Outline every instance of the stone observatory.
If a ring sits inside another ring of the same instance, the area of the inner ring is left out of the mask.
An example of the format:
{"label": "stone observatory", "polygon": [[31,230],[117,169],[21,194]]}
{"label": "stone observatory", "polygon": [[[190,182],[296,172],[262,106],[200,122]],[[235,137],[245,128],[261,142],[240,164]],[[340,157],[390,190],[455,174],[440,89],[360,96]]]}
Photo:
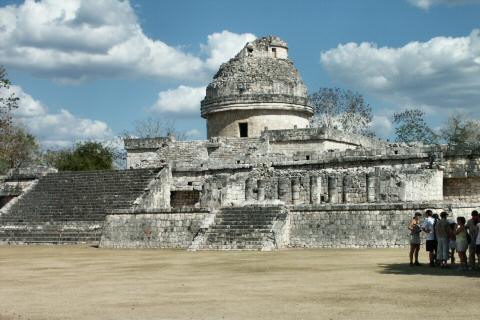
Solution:
{"label": "stone observatory", "polygon": [[236,56],[226,63],[222,64],[211,83],[207,86],[205,99],[201,102],[201,116],[207,120],[207,137],[259,137],[264,129],[285,129],[304,128],[308,127],[309,119],[313,114],[313,109],[308,100],[307,89],[303,82],[299,72],[288,56],[288,43],[276,36],[267,36],[248,43]]}
{"label": "stone observatory", "polygon": [[14,171],[0,178],[0,245],[16,243],[89,243],[107,248],[181,248],[191,250],[274,250],[286,248],[313,248],[336,247],[357,248],[410,246],[410,235],[407,228],[414,212],[430,209],[437,213],[449,211],[450,217],[467,216],[480,207],[480,143],[449,145],[400,144],[338,130],[331,127],[308,126],[308,121],[313,112],[308,100],[306,87],[288,55],[287,43],[276,37],[264,37],[246,45],[236,56],[222,66],[207,89],[202,105],[202,116],[207,119],[209,139],[203,140],[184,140],[169,136],[165,137],[125,139],[128,170],[113,171],[53,172],[42,168]]}

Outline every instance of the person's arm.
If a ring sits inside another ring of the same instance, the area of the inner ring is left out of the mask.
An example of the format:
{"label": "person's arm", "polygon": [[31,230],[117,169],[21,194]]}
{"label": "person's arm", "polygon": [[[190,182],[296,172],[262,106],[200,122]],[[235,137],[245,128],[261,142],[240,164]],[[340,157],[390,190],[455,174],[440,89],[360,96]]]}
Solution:
{"label": "person's arm", "polygon": [[414,220],[411,220],[411,221],[408,227],[409,230],[413,230],[414,226]]}

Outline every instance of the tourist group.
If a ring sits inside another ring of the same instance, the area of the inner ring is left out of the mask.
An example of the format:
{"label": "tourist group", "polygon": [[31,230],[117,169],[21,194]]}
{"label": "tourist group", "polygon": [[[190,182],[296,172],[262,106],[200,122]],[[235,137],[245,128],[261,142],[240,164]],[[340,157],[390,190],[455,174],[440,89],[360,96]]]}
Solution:
{"label": "tourist group", "polygon": [[408,227],[410,231],[410,266],[421,266],[418,259],[419,252],[421,244],[421,233],[426,233],[426,249],[429,253],[430,267],[440,266],[442,268],[449,268],[448,262],[450,261],[450,265],[455,265],[455,252],[457,252],[460,262],[458,270],[473,270],[476,266],[476,261],[480,260],[480,224],[479,213],[475,210],[471,212],[471,217],[467,222],[465,217],[458,216],[455,220],[448,219],[449,213],[445,211],[440,213],[440,217],[431,210],[426,210],[423,222],[421,222],[422,215],[419,211],[415,213]]}

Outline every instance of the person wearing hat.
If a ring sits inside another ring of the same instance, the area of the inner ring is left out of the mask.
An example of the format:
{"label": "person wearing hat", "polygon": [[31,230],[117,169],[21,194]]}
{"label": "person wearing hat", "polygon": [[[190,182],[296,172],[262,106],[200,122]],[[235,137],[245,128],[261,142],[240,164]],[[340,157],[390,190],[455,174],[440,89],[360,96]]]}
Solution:
{"label": "person wearing hat", "polygon": [[449,238],[451,231],[449,221],[447,220],[448,214],[447,212],[443,211],[440,215],[441,218],[436,225],[436,229],[435,229],[437,237],[438,244],[437,245],[437,259],[440,263],[441,268],[447,268],[447,261],[449,257]]}

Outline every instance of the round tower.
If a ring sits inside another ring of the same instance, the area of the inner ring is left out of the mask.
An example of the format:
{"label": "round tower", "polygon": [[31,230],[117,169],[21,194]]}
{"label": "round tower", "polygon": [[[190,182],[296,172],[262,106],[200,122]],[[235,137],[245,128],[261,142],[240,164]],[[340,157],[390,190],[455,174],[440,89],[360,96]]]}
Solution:
{"label": "round tower", "polygon": [[304,128],[308,126],[309,119],[313,114],[313,109],[309,102],[306,88],[297,69],[288,57],[288,46],[286,42],[275,36],[268,36],[249,43],[231,60],[221,65],[212,82],[207,86],[205,99],[201,102],[201,116],[207,120],[207,132],[208,138],[217,136],[236,137],[259,137],[264,128],[273,129],[283,129]]}

